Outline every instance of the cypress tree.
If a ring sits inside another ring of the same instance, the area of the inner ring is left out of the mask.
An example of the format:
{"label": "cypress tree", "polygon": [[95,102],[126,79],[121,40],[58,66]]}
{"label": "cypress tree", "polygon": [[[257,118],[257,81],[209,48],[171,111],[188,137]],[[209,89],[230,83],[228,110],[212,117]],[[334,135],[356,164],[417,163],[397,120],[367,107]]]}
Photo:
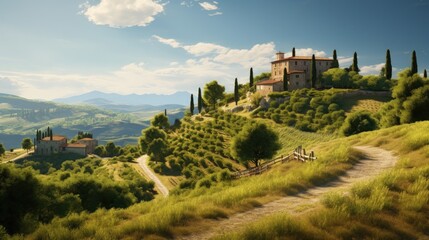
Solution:
{"label": "cypress tree", "polygon": [[198,97],[197,102],[198,100],[197,105],[198,103],[198,110],[200,114],[201,112],[203,107],[203,103],[201,94],[201,90],[202,89],[198,88]]}
{"label": "cypress tree", "polygon": [[237,77],[236,79],[235,77],[234,92],[234,98],[236,106],[237,106],[239,98],[238,83]]}
{"label": "cypress tree", "polygon": [[254,82],[253,73],[253,68],[250,68],[250,72],[249,83],[249,87],[253,87],[253,80]]}
{"label": "cypress tree", "polygon": [[194,112],[194,101],[193,94],[191,94],[190,105],[190,112],[192,116]]}
{"label": "cypress tree", "polygon": [[164,110],[164,115],[167,116],[167,109]]}
{"label": "cypress tree", "polygon": [[314,54],[312,55],[311,66],[310,74],[311,86],[313,88],[315,88],[315,86],[317,79],[317,72],[316,65],[315,56]]}
{"label": "cypress tree", "polygon": [[413,75],[417,73],[418,72],[417,59],[415,49],[412,53],[412,57],[411,70],[411,75]]}
{"label": "cypress tree", "polygon": [[296,56],[295,47],[293,47],[292,52],[292,57],[295,57]]}
{"label": "cypress tree", "polygon": [[337,57],[337,53],[335,49],[333,51],[333,60],[331,64],[331,68],[339,68],[339,63]]}
{"label": "cypress tree", "polygon": [[390,51],[391,50],[387,49],[386,54],[385,72],[386,79],[390,80],[392,76],[392,67],[391,60]]}
{"label": "cypress tree", "polygon": [[283,87],[284,91],[288,91],[288,77],[287,68],[284,68],[283,77]]}
{"label": "cypress tree", "polygon": [[355,51],[353,57],[353,62],[351,67],[351,71],[359,72],[360,70],[358,67],[358,63],[357,54]]}
{"label": "cypress tree", "polygon": [[423,77],[426,78],[427,78],[427,72],[425,68],[424,70]]}

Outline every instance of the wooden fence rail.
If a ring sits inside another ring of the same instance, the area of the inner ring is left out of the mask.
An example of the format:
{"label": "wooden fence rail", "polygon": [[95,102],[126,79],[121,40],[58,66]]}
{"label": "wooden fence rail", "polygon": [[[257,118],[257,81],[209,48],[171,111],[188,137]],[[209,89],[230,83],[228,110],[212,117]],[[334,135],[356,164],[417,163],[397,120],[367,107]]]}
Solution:
{"label": "wooden fence rail", "polygon": [[303,146],[299,146],[299,147],[295,149],[293,153],[286,156],[281,156],[275,159],[265,162],[262,164],[258,166],[248,169],[236,172],[232,174],[232,178],[235,179],[256,175],[260,174],[268,170],[274,165],[279,163],[283,163],[292,159],[293,155],[293,159],[305,162],[308,161],[312,161],[316,159],[315,155],[313,151],[310,152],[310,155],[306,155],[305,151],[306,150],[301,147]]}

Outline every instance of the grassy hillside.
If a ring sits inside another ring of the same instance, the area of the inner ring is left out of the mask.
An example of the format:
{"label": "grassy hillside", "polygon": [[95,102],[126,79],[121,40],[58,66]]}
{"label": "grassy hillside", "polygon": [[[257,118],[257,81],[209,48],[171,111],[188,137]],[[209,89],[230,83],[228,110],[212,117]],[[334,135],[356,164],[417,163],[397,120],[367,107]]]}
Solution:
{"label": "grassy hillside", "polygon": [[[224,235],[215,239],[274,239],[279,237],[287,239],[359,239],[418,239],[426,237],[429,233],[429,170],[429,135],[421,130],[429,128],[429,121],[405,125],[357,135],[344,140],[357,145],[367,145],[376,146],[390,150],[397,154],[400,158],[395,168],[368,182],[360,182],[353,186],[350,194],[346,195],[334,192],[327,195],[315,209],[298,217],[293,217],[286,214],[276,214],[254,223],[239,232]],[[333,145],[341,140],[337,140],[329,144]]]}
{"label": "grassy hillside", "polygon": [[222,237],[222,239],[262,239],[279,237],[332,239],[343,238],[359,238],[364,237],[380,239],[415,239],[423,233],[427,233],[428,217],[425,213],[428,208],[428,176],[429,141],[428,136],[421,133],[421,129],[429,129],[429,121],[360,134],[351,138],[335,139],[318,145],[315,149],[319,157],[317,161],[304,164],[292,161],[262,175],[234,181],[226,181],[210,188],[202,187],[164,199],[158,199],[152,202],[135,205],[125,210],[100,210],[93,214],[83,214],[73,217],[73,221],[79,221],[78,229],[70,225],[71,217],[56,219],[50,224],[42,226],[30,237],[37,239],[44,239],[48,236],[53,237],[69,236],[73,238],[96,238],[100,239],[117,238],[169,238],[176,235],[206,229],[208,222],[203,219],[213,219],[226,217],[231,214],[256,207],[263,203],[287,194],[292,194],[310,187],[330,180],[341,174],[353,164],[360,155],[350,149],[350,145],[372,145],[392,150],[401,157],[395,169],[381,176],[373,182],[362,183],[354,187],[351,195],[330,195],[313,211],[294,220],[283,214],[276,214],[252,225],[241,232]]}
{"label": "grassy hillside", "polygon": [[[188,159],[173,159],[174,163],[178,163],[184,171],[189,170],[190,174],[186,182],[195,182],[194,190],[176,191],[166,199],[156,199],[151,203],[138,204],[125,210],[108,211],[102,210],[90,215],[79,215],[81,223],[79,227],[82,231],[72,231],[67,226],[67,219],[57,219],[50,225],[43,226],[32,236],[42,240],[47,232],[57,237],[70,234],[74,238],[89,237],[102,238],[139,238],[153,236],[169,237],[184,231],[189,231],[194,227],[198,228],[198,224],[205,219],[212,219],[225,217],[233,213],[256,207],[265,202],[287,194],[291,194],[334,178],[350,167],[357,155],[350,150],[349,146],[344,144],[337,146],[334,151],[319,151],[317,162],[306,164],[292,161],[266,174],[250,178],[232,181],[225,175],[220,166],[234,170],[241,167],[235,162],[229,159],[229,141],[245,122],[254,120],[229,114],[215,114],[210,117],[190,120],[193,124],[185,121],[177,131],[171,134],[171,143],[178,148],[178,152],[184,151]],[[331,135],[322,135],[311,133],[304,133],[290,128],[289,132],[282,129],[284,147],[281,151],[288,152],[299,144],[306,146],[311,142],[332,139]],[[203,157],[198,158],[196,153],[202,149],[205,151],[200,153]],[[275,125],[276,132],[280,130],[280,125]],[[172,158],[181,157],[173,153]],[[200,135],[200,139],[191,139]],[[171,167],[169,161],[165,167]],[[99,229],[100,225],[107,228]],[[196,143],[202,146],[192,146]],[[213,162],[208,156],[213,156]],[[203,159],[207,167],[200,160]],[[210,135],[202,138],[204,134]]]}
{"label": "grassy hillside", "polygon": [[347,114],[360,110],[367,110],[374,113],[380,110],[382,105],[392,99],[389,92],[377,92],[354,90],[336,89],[332,89],[320,91],[309,89],[301,89],[291,92],[286,92],[270,94],[270,100],[267,106],[258,109],[251,113],[253,117],[260,118],[270,119],[280,124],[308,132],[331,133],[336,133],[343,123]]}

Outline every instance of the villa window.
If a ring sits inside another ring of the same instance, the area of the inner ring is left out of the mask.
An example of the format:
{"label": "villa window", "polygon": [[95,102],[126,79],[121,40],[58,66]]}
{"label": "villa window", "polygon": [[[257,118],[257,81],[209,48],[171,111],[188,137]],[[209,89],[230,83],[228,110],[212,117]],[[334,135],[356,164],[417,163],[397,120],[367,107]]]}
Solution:
{"label": "villa window", "polygon": [[298,63],[299,62],[295,61],[295,65],[298,65]]}
{"label": "villa window", "polygon": [[306,61],[304,61],[304,65],[306,65]]}
{"label": "villa window", "polygon": [[320,67],[321,66],[321,62],[319,62]]}
{"label": "villa window", "polygon": [[294,76],[297,78],[299,78],[299,75]]}
{"label": "villa window", "polygon": [[299,82],[296,82],[297,87],[299,84]]}

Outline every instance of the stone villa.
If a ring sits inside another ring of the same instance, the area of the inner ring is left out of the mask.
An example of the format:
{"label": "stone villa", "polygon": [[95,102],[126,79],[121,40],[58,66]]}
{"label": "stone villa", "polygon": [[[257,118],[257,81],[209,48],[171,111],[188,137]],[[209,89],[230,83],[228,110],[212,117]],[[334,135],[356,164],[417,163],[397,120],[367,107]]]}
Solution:
{"label": "stone villa", "polygon": [[[311,86],[310,78],[311,64],[312,56],[293,56],[284,58],[284,52],[277,52],[276,55],[276,60],[271,63],[271,78],[260,82],[256,83],[256,90],[261,93],[265,95],[271,92],[283,91],[283,82],[284,68],[286,68],[289,80],[289,84],[288,87],[289,91],[304,88],[310,88]],[[334,59],[327,58],[315,57],[318,76],[329,69]]]}
{"label": "stone villa", "polygon": [[95,149],[99,142],[95,139],[89,138],[84,138],[79,140],[75,143],[68,143],[66,137],[58,135],[54,135],[51,137],[45,137],[37,142],[35,146],[35,153],[41,155],[48,155],[58,153],[74,153],[85,156],[94,152]]}

